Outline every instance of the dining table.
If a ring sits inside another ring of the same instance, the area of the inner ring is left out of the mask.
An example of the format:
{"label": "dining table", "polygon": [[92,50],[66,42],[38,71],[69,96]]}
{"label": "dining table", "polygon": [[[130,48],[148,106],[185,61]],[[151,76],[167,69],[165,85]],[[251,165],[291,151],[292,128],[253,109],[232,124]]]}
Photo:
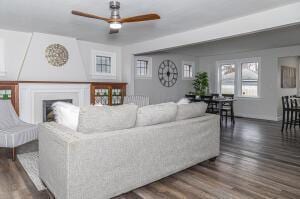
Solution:
{"label": "dining table", "polygon": [[[205,102],[209,104],[209,103],[214,102],[212,103],[217,103],[218,105],[218,112],[221,118],[221,116],[223,104],[228,103],[232,103],[232,107],[233,105],[233,103],[238,100],[233,98],[229,98],[219,97],[210,99],[203,97],[205,98],[198,98],[190,99],[192,103],[193,102]],[[220,126],[222,129],[222,122],[220,118]],[[235,120],[233,118],[233,124]],[[234,118],[234,113],[233,116]]]}

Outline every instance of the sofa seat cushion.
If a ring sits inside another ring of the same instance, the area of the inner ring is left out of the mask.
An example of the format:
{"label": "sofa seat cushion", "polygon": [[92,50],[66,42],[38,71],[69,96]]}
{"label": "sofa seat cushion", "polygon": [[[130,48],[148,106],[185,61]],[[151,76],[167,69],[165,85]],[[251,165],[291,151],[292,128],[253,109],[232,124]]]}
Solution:
{"label": "sofa seat cushion", "polygon": [[138,109],[137,116],[136,126],[146,126],[175,121],[177,110],[177,104],[172,102],[168,102],[170,103],[165,103],[153,105],[145,106]]}
{"label": "sofa seat cushion", "polygon": [[198,103],[182,104],[178,105],[177,116],[176,115],[176,120],[181,120],[193,118],[203,116],[205,113],[207,108],[207,104],[204,102],[196,102]]}
{"label": "sofa seat cushion", "polygon": [[84,133],[100,133],[110,131],[125,129],[134,127],[135,125],[138,106],[131,104],[115,106],[92,106],[84,107],[80,108],[78,131]]}

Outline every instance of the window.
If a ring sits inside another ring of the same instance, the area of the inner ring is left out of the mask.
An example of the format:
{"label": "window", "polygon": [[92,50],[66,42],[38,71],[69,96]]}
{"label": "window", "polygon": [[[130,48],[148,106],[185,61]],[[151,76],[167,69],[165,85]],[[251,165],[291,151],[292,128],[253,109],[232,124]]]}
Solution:
{"label": "window", "polygon": [[220,69],[221,71],[221,93],[224,94],[234,94],[235,90],[235,65],[233,64],[223,64]]}
{"label": "window", "polygon": [[116,79],[116,54],[111,52],[105,52],[93,50],[92,53],[92,54],[91,75],[93,79]]}
{"label": "window", "polygon": [[139,57],[135,57],[135,75],[137,79],[151,79],[152,77],[152,58],[150,57],[145,57],[137,56]]}
{"label": "window", "polygon": [[258,95],[258,62],[250,62],[246,63],[242,63],[241,66],[241,95],[247,97],[257,97]]}
{"label": "window", "polygon": [[195,64],[194,62],[183,61],[182,66],[182,78],[187,80],[192,79],[194,78]]}
{"label": "window", "polygon": [[223,94],[234,94],[240,97],[259,97],[260,81],[259,83],[260,67],[260,58],[247,58],[247,59],[220,61],[217,62],[219,74],[218,81],[219,79],[219,92]]}
{"label": "window", "polygon": [[110,73],[111,69],[111,57],[103,56],[96,56],[96,72],[103,73]]}
{"label": "window", "polygon": [[148,68],[148,61],[144,60],[142,60],[138,59],[136,63],[137,64],[136,67],[136,71],[138,76],[145,76],[147,74]]}
{"label": "window", "polygon": [[5,74],[5,69],[4,54],[4,40],[0,38],[0,76],[5,76],[6,72]]}

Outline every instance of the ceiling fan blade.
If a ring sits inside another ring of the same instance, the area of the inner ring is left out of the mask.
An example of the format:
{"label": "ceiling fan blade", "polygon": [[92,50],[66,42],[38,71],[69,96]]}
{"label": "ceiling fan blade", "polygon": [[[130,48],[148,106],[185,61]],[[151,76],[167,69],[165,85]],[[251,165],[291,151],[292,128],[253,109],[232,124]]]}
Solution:
{"label": "ceiling fan blade", "polygon": [[141,15],[132,17],[122,18],[120,20],[121,23],[138,22],[144,21],[155,20],[160,19],[160,16],[156,14],[148,14],[144,15]]}
{"label": "ceiling fan blade", "polygon": [[110,29],[109,35],[110,34],[114,34],[119,32],[119,29]]}
{"label": "ceiling fan blade", "polygon": [[86,13],[79,11],[72,10],[71,14],[72,13],[74,15],[76,15],[84,17],[92,18],[106,21],[107,23],[109,20],[109,18],[102,17],[91,14]]}

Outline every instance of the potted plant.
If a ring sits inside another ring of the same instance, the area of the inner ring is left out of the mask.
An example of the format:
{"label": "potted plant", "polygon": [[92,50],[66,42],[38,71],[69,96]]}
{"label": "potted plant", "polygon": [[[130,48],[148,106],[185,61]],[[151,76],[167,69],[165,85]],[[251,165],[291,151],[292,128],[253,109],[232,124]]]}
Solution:
{"label": "potted plant", "polygon": [[193,82],[193,86],[195,90],[195,94],[198,96],[204,96],[207,92],[208,87],[209,85],[208,80],[208,76],[207,72],[198,72],[195,77],[194,81]]}

